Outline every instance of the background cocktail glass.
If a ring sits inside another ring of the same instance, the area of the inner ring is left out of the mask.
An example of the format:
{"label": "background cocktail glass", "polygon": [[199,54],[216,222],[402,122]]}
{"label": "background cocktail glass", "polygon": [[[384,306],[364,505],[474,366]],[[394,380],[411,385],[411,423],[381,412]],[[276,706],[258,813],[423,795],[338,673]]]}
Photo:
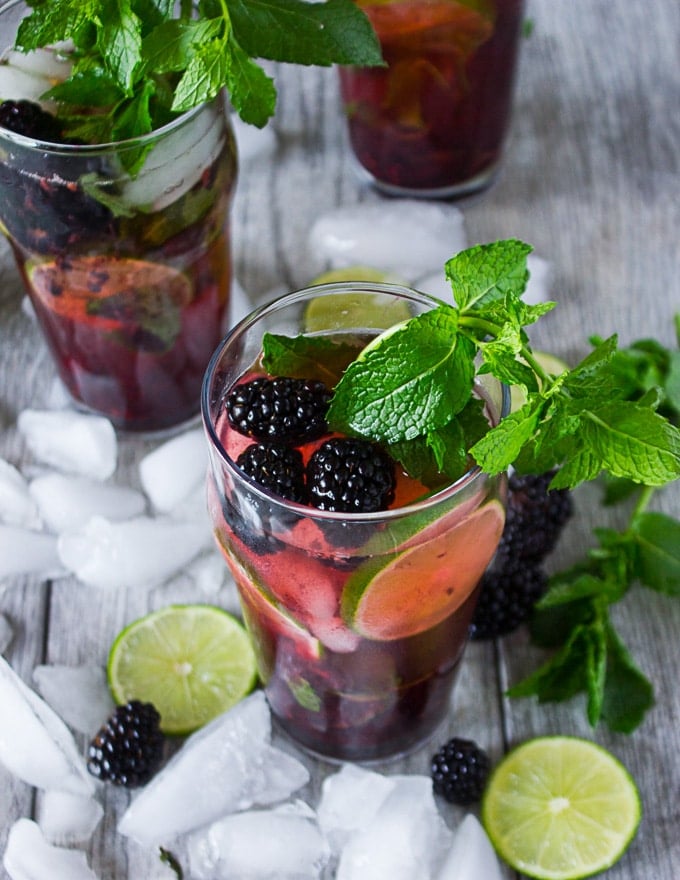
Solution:
{"label": "background cocktail glass", "polygon": [[370,19],[378,35],[387,66],[382,68],[341,67],[339,73],[342,98],[347,116],[350,143],[361,175],[381,190],[392,194],[431,197],[459,197],[486,188],[492,181],[498,169],[509,122],[525,5],[524,0],[355,0]]}
{"label": "background cocktail glass", "polygon": [[[229,302],[231,275],[229,211],[237,174],[236,147],[224,98],[220,96],[141,138],[102,145],[56,144],[23,136],[0,126],[0,229],[7,237],[59,375],[77,405],[107,417],[120,429],[154,431],[176,427],[198,414],[202,374],[223,333]],[[32,56],[60,70],[60,54],[38,49],[38,55],[11,53],[18,24],[28,11],[24,3],[13,0],[0,6],[0,54],[8,66],[21,65],[30,72]],[[0,94],[0,100],[21,98],[25,95]],[[144,159],[138,172],[132,165],[142,155]]]}
{"label": "background cocktail glass", "polygon": [[[425,488],[405,475],[398,476],[395,506],[385,512],[353,514],[327,512],[280,499],[248,479],[234,461],[251,440],[228,426],[225,397],[236,381],[264,373],[258,361],[264,332],[292,335],[309,332],[311,315],[315,332],[364,341],[404,317],[432,309],[438,301],[397,285],[355,283],[322,285],[292,293],[256,311],[234,328],[220,345],[207,370],[202,397],[203,418],[209,446],[208,504],[214,533],[238,586],[244,617],[256,648],[260,677],[276,720],[300,746],[330,759],[362,761],[387,758],[409,751],[431,735],[448,713],[452,688],[461,662],[481,576],[493,556],[504,525],[505,476],[489,477],[473,466],[460,480],[424,497]],[[508,411],[509,395],[499,384],[479,388],[492,423]],[[301,450],[305,458],[320,441],[307,442]],[[370,321],[353,322],[352,314],[373,315]]]}

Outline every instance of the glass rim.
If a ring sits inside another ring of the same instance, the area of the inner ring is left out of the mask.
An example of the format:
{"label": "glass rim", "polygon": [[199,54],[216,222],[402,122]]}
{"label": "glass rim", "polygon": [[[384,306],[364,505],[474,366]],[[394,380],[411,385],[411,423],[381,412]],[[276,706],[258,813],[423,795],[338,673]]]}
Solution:
{"label": "glass rim", "polygon": [[[69,144],[50,141],[29,137],[0,126],[0,137],[19,146],[38,150],[42,152],[61,153],[68,155],[89,155],[116,150],[139,148],[161,139],[198,115],[202,110],[218,100],[225,93],[221,90],[214,98],[183,112],[162,126],[142,135],[124,139],[92,144]],[[0,17],[9,10],[22,4],[26,5],[25,0],[0,0]],[[5,53],[13,47],[9,45],[1,48],[0,61],[4,59]]]}
{"label": "glass rim", "polygon": [[[306,518],[332,522],[371,523],[396,520],[402,517],[421,512],[449,500],[459,494],[485,475],[480,466],[476,464],[453,482],[419,500],[406,505],[385,510],[366,513],[327,511],[284,499],[253,482],[227,453],[219,438],[212,418],[210,401],[214,378],[219,363],[227,348],[250,329],[263,317],[295,303],[305,301],[313,291],[315,297],[349,292],[366,293],[393,293],[423,304],[429,304],[434,308],[444,303],[441,299],[408,286],[389,282],[335,282],[301,288],[282,295],[254,309],[232,327],[222,339],[207,365],[201,389],[201,418],[211,449],[216,451],[221,461],[240,482],[247,484],[249,490],[268,502]],[[498,417],[499,422],[510,413],[510,388],[505,384],[497,380],[501,391],[501,405]]]}

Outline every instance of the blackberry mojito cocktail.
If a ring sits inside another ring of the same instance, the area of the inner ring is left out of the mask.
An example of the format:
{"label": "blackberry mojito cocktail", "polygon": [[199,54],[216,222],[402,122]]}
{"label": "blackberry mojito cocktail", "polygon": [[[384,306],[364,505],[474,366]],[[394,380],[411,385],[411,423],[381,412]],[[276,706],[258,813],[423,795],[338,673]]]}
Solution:
{"label": "blackberry mojito cocktail", "polygon": [[[46,47],[27,54],[7,49],[0,64],[0,229],[9,241],[39,323],[55,361],[58,374],[77,404],[108,417],[118,427],[131,430],[159,430],[175,426],[198,414],[202,378],[209,359],[221,337],[228,308],[231,273],[229,211],[236,175],[235,143],[222,97],[174,119],[144,136],[94,146],[64,133],[53,103],[39,104],[40,94],[70,75],[72,57]],[[21,3],[10,3],[0,7],[0,31],[8,46],[26,9]],[[85,125],[92,126],[103,107],[88,108]],[[24,97],[27,79],[38,84],[30,100]]]}
{"label": "blackberry mojito cocktail", "polygon": [[513,87],[524,7],[522,0],[357,0],[371,21],[379,37],[387,67],[378,68],[341,67],[340,72],[341,95],[347,112],[350,141],[358,163],[378,186],[391,191],[453,196],[481,188],[490,182],[498,166],[510,117]]}
{"label": "blackberry mojito cocktail", "polygon": [[[256,649],[260,676],[275,718],[296,741],[311,751],[334,759],[361,760],[379,759],[405,752],[426,739],[445,717],[467,637],[481,576],[495,552],[504,524],[505,478],[481,473],[474,465],[452,485],[442,478],[424,481],[409,475],[384,447],[368,440],[330,431],[326,420],[329,397],[349,363],[356,360],[386,325],[434,309],[437,301],[403,287],[357,284],[324,285],[292,294],[253,314],[233,330],[216,353],[206,375],[202,404],[211,460],[207,499],[215,536],[238,585],[244,617]],[[479,408],[490,422],[497,421],[507,396],[498,385],[478,389]],[[273,340],[278,352],[263,353],[263,339]],[[357,315],[367,318],[360,324],[346,318]],[[287,373],[272,367],[274,363],[288,365]],[[311,339],[315,355],[304,352]]]}

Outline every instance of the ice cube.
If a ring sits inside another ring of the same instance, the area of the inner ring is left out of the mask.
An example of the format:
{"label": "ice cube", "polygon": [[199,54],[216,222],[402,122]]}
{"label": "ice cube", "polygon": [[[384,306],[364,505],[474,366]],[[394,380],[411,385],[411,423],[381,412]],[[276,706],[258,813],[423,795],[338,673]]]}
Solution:
{"label": "ice cube", "polygon": [[97,875],[90,869],[84,852],[54,846],[46,841],[37,823],[29,819],[21,818],[14,823],[9,834],[3,860],[3,865],[12,880],[89,880],[97,880]]}
{"label": "ice cube", "polygon": [[11,643],[13,636],[13,628],[8,618],[2,613],[0,613],[0,654],[4,653]]}
{"label": "ice cube", "polygon": [[57,550],[63,565],[87,585],[101,589],[143,588],[150,589],[163,583],[191,560],[211,541],[211,537],[202,524],[176,522],[165,517],[154,518],[141,516],[124,522],[116,523],[99,516],[94,516],[80,529],[62,533],[57,540]]}
{"label": "ice cube", "polygon": [[308,239],[310,254],[321,261],[319,270],[329,263],[332,268],[354,265],[364,265],[394,272],[411,282],[417,278],[442,269],[447,260],[466,245],[462,213],[453,205],[429,203],[408,199],[391,199],[370,204],[365,203],[337,208],[320,216],[312,226]]}
{"label": "ice cube", "polygon": [[318,880],[330,858],[330,849],[322,834],[312,810],[304,802],[298,801],[271,810],[249,811],[228,816],[211,825],[208,829],[191,837],[188,843],[189,866],[192,875],[200,880],[229,880],[234,877],[243,880]]}
{"label": "ice cube", "polygon": [[271,719],[263,693],[256,691],[187,739],[179,751],[132,802],[119,823],[119,832],[149,846],[166,843],[176,836],[193,830],[221,818],[227,814],[256,806],[265,806],[283,801],[309,781],[308,771],[298,760],[271,745]]}
{"label": "ice cube", "polygon": [[36,666],[33,672],[33,680],[39,694],[71,728],[90,737],[94,735],[112,712],[114,708],[114,703],[111,697],[104,668],[97,666],[69,666],[58,664]]}
{"label": "ice cube", "polygon": [[46,791],[40,801],[38,823],[47,841],[58,846],[69,846],[86,843],[92,836],[104,813],[103,807],[96,799],[55,791]]}
{"label": "ice cube", "polygon": [[26,782],[42,789],[53,789],[79,795],[93,795],[95,786],[72,736],[65,724],[51,708],[21,680],[4,658],[0,657],[0,704],[2,708],[0,715],[0,760],[8,770]]}
{"label": "ice cube", "polygon": [[351,836],[341,853],[336,876],[338,880],[396,880],[431,880],[451,842],[451,834],[437,810],[432,791],[432,781],[426,776],[395,776],[396,785],[381,804],[372,820],[362,829]]}
{"label": "ice cube", "polygon": [[30,494],[28,483],[19,470],[4,459],[0,458],[0,520],[8,524],[32,528],[40,525],[38,509],[36,503]]}
{"label": "ice cube", "polygon": [[0,525],[0,579],[15,575],[37,575],[45,579],[62,576],[66,573],[58,555],[57,540],[55,536],[15,526]]}
{"label": "ice cube", "polygon": [[25,52],[14,50],[10,50],[4,57],[7,63],[13,67],[23,70],[35,76],[45,77],[49,80],[62,81],[70,75],[72,64],[64,54],[51,47],[47,47]]}
{"label": "ice cube", "polygon": [[436,876],[436,880],[496,880],[503,880],[498,860],[485,831],[476,817],[472,814],[467,814],[454,833],[453,842],[446,856],[444,863]]}
{"label": "ice cube", "polygon": [[260,158],[270,158],[276,149],[277,141],[273,127],[269,126],[262,128],[243,122],[236,113],[232,113],[230,118],[237,144],[240,163],[251,162]]}
{"label": "ice cube", "polygon": [[168,513],[199,487],[205,483],[208,460],[207,443],[202,429],[195,429],[179,435],[167,441],[142,458],[139,467],[141,485],[157,511]]}
{"label": "ice cube", "polygon": [[551,300],[548,291],[552,278],[552,269],[550,263],[533,253],[527,257],[527,267],[529,271],[529,280],[522,299],[529,304],[538,304]]}
{"label": "ice cube", "polygon": [[33,74],[14,65],[0,63],[0,101],[9,100],[27,100],[38,103],[45,109],[51,109],[55,106],[53,102],[39,101],[41,95],[50,89],[53,84],[46,76]]}
{"label": "ice cube", "polygon": [[104,480],[111,476],[115,470],[117,461],[117,440],[113,426],[108,420],[100,416],[88,415],[66,410],[42,410],[26,409],[19,413],[17,424],[30,450],[39,461],[63,471],[74,473],[100,480]]}
{"label": "ice cube", "polygon": [[107,484],[88,478],[51,472],[37,477],[31,481],[29,490],[38,507],[46,526],[56,533],[81,527],[93,516],[99,514],[110,520],[125,520],[143,513],[146,505],[144,495],[130,487]]}
{"label": "ice cube", "polygon": [[323,782],[321,796],[317,809],[319,824],[337,855],[354,833],[368,826],[386,797],[394,788],[396,783],[395,779],[348,762],[337,772],[327,777]]}

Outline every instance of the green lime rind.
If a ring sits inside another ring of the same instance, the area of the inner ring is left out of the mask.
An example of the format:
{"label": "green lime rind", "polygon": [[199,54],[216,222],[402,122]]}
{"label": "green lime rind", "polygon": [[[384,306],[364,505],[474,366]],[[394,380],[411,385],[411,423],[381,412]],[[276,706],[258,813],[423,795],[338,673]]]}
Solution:
{"label": "green lime rind", "polygon": [[[310,300],[305,310],[304,321],[305,331],[309,333],[333,330],[384,330],[409,319],[412,315],[407,301],[377,292],[349,290],[345,293],[337,293],[332,296],[319,296]],[[329,281],[353,281],[380,282],[389,280],[384,273],[375,273],[381,277],[368,278],[366,272],[363,278],[351,275],[346,278],[335,277],[336,273],[328,273]],[[313,284],[327,283],[316,280]]]}
{"label": "green lime rind", "polygon": [[588,740],[569,736],[545,736],[531,739],[512,750],[496,767],[488,783],[482,804],[481,818],[487,833],[499,856],[514,869],[535,880],[581,880],[606,870],[619,860],[635,837],[642,815],[639,791],[632,776],[622,763],[604,748]]}
{"label": "green lime rind", "polygon": [[185,735],[191,733],[234,705],[252,690],[257,680],[257,669],[253,647],[245,628],[235,617],[216,605],[169,605],[136,620],[123,629],[115,639],[110,650],[107,665],[108,684],[115,702],[122,705],[133,698],[152,703],[161,715],[161,729],[168,735]]}

